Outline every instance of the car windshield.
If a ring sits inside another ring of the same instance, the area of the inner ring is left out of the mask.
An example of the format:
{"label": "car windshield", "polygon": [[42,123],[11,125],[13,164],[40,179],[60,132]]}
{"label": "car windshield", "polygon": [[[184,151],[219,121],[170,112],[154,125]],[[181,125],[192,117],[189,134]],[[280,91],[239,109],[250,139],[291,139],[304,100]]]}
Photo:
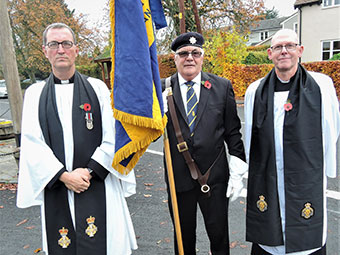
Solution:
{"label": "car windshield", "polygon": [[4,80],[1,80],[0,83],[0,87],[6,87],[6,84]]}

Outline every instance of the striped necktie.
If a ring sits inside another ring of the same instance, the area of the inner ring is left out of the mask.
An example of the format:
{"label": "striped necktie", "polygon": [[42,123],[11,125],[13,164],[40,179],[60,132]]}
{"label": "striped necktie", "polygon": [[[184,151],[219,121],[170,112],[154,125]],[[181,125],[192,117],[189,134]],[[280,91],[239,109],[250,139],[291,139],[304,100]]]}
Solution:
{"label": "striped necktie", "polygon": [[187,86],[187,116],[191,135],[193,135],[194,125],[195,127],[195,121],[197,113],[197,105],[198,103],[196,94],[194,89],[193,87],[194,83],[195,82],[189,81],[185,83]]}

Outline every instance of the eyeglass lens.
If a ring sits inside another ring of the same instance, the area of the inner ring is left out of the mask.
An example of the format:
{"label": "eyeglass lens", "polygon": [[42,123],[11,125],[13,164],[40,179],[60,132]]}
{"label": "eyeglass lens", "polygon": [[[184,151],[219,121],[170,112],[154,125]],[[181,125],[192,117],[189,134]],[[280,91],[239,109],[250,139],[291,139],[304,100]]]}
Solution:
{"label": "eyeglass lens", "polygon": [[193,52],[186,51],[182,51],[177,53],[181,58],[185,58],[189,56],[191,53],[192,57],[197,58],[201,57],[202,53],[203,52],[197,51],[191,51]]}
{"label": "eyeglass lens", "polygon": [[47,43],[47,46],[51,49],[57,49],[59,47],[60,43],[64,49],[69,49],[73,46],[73,42],[69,41],[64,41],[60,42],[54,41],[50,41],[52,42]]}
{"label": "eyeglass lens", "polygon": [[272,51],[281,52],[283,50],[283,46],[287,51],[293,51],[297,48],[295,47],[299,44],[289,44],[285,45],[278,45],[270,47],[274,50]]}

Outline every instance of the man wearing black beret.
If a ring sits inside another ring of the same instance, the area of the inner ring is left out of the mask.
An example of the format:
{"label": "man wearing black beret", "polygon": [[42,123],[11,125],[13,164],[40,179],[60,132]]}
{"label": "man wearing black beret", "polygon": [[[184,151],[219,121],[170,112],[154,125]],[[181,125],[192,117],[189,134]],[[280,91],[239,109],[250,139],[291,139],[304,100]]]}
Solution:
{"label": "man wearing black beret", "polygon": [[[232,201],[238,197],[243,187],[242,178],[243,174],[247,169],[243,144],[240,131],[241,125],[237,112],[233,89],[230,81],[209,73],[202,72],[202,68],[204,52],[202,48],[205,40],[200,33],[190,32],[179,35],[173,42],[171,48],[175,53],[174,61],[178,72],[162,82],[166,86],[165,95],[171,89],[174,95],[167,98],[167,104],[165,104],[168,120],[167,129],[169,138],[181,228],[185,255],[196,254],[196,238],[197,204],[199,206],[203,215],[206,229],[210,242],[210,250],[213,255],[222,255],[229,254],[228,213],[229,195]],[[171,198],[169,195],[169,208],[172,216]],[[225,143],[226,143],[230,157],[228,162]],[[177,248],[175,244],[175,253],[178,254]]]}

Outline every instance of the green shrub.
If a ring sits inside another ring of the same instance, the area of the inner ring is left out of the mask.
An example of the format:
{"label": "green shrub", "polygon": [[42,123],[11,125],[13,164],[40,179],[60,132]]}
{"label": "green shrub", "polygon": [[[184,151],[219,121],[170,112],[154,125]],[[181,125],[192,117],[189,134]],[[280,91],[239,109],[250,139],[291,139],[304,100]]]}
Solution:
{"label": "green shrub", "polygon": [[340,53],[333,55],[333,57],[329,59],[330,61],[335,60],[340,60]]}
{"label": "green shrub", "polygon": [[81,73],[82,74],[92,77],[100,79],[102,79],[102,75],[100,67],[97,63],[91,63],[87,65],[82,65],[76,66],[77,71]]}
{"label": "green shrub", "polygon": [[250,52],[247,56],[244,61],[244,64],[248,65],[261,64],[271,64],[272,62],[272,61],[268,59],[268,57],[267,52],[261,51],[258,51],[254,52]]}

